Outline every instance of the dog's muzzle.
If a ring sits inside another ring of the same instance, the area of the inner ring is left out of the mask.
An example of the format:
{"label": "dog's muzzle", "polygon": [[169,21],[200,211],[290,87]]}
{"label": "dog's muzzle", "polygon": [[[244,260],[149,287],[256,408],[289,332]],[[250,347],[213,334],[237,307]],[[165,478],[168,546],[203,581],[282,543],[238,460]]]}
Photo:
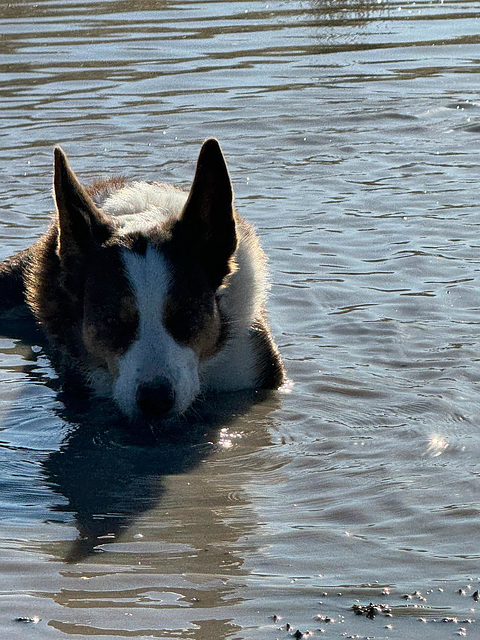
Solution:
{"label": "dog's muzzle", "polygon": [[153,380],[143,383],[138,386],[136,393],[136,404],[141,414],[148,419],[164,419],[171,416],[174,412],[175,402],[175,393],[171,384],[165,378],[157,378]]}

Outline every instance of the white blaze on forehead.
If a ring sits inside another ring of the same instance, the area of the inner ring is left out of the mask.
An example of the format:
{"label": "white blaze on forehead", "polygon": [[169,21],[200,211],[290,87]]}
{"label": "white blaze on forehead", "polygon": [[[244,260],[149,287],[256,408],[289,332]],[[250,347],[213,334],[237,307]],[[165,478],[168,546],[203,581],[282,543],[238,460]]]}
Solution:
{"label": "white blaze on forehead", "polygon": [[120,409],[132,418],[137,411],[136,394],[139,385],[153,382],[158,378],[162,378],[170,383],[175,395],[175,410],[180,413],[184,412],[194,400],[199,391],[198,358],[193,350],[176,342],[166,330],[163,323],[163,312],[169,289],[171,277],[168,262],[164,255],[148,244],[144,256],[124,248],[121,254],[136,302],[139,318],[138,336],[118,361],[118,377],[114,385],[113,396]]}

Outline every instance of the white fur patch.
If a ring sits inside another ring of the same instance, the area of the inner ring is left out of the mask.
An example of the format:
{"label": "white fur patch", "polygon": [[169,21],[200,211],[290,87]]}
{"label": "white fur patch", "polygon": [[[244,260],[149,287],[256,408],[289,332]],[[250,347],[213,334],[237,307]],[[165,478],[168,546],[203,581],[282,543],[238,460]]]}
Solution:
{"label": "white fur patch", "polygon": [[[228,286],[222,291],[220,303],[230,323],[231,333],[229,340],[222,350],[212,358],[200,364],[201,390],[230,391],[256,387],[258,356],[254,349],[249,332],[252,323],[260,314],[264,306],[269,286],[266,269],[266,260],[255,231],[249,224],[239,219],[237,226],[239,244],[235,257],[238,268],[229,278]],[[151,320],[149,326],[142,329],[139,339],[120,360],[120,377],[114,385],[114,397],[122,409],[131,415],[135,404],[135,389],[144,374],[140,372],[135,374],[137,363],[148,357],[150,348],[142,332],[157,337],[163,347],[158,346],[152,353],[151,370],[158,366],[160,375],[169,365],[167,360],[163,363],[162,349],[172,355],[179,348],[181,355],[179,369],[184,372],[169,376],[184,389],[181,395],[184,399],[182,404],[183,410],[188,406],[187,399],[193,400],[198,391],[198,372],[199,366],[193,351],[176,343],[162,326],[161,297],[165,296],[168,277],[168,266],[162,256],[154,251],[154,259],[144,257],[125,251],[125,262],[138,298],[144,297],[152,308],[159,309]],[[99,203],[104,212],[115,217],[124,233],[141,230],[147,234],[151,228],[168,220],[180,216],[188,195],[168,184],[136,182],[111,194]],[[140,354],[141,344],[145,346],[147,354]],[[148,274],[147,261],[154,272]],[[186,370],[188,366],[192,367],[189,374]],[[171,350],[166,349],[168,344],[172,345]]]}
{"label": "white fur patch", "polygon": [[139,315],[139,325],[138,336],[118,362],[119,374],[113,389],[113,396],[120,409],[130,417],[134,417],[138,410],[136,404],[136,395],[139,384],[152,382],[157,378],[164,378],[170,383],[175,395],[175,411],[181,414],[188,408],[200,391],[198,368],[199,364],[197,356],[193,350],[176,342],[166,330],[163,324],[163,311],[168,291],[169,281],[169,270],[166,258],[149,244],[145,255],[134,253],[126,249],[122,250],[122,256],[135,298]]}
{"label": "white fur patch", "polygon": [[134,182],[108,196],[104,202],[100,203],[103,212],[116,218],[124,232],[135,231],[142,229],[146,230],[153,225],[161,223],[171,218],[178,218],[183,210],[188,194],[168,184],[160,183]]}
{"label": "white fur patch", "polygon": [[201,364],[202,387],[206,390],[229,392],[252,388],[256,387],[258,357],[254,349],[249,331],[253,322],[259,315],[265,303],[268,286],[265,262],[265,257],[252,227],[243,221],[237,228],[239,243],[235,256],[238,267],[229,280],[228,286],[221,291],[220,304],[229,320],[231,333],[229,341],[223,349],[212,358]]}

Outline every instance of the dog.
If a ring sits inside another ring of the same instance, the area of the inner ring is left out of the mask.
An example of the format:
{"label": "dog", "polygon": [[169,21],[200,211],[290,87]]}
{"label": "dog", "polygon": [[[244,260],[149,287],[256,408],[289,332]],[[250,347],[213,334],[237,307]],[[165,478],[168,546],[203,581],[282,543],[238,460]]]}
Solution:
{"label": "dog", "polygon": [[49,229],[32,246],[0,264],[0,311],[3,316],[25,312],[33,317],[47,340],[56,368],[76,386],[90,388],[97,396],[110,398],[128,420],[167,421],[186,413],[197,398],[208,392],[231,392],[249,389],[276,389],[286,380],[283,363],[268,324],[265,307],[268,284],[266,258],[253,227],[239,216],[234,208],[232,184],[221,148],[216,138],[207,138],[200,150],[193,183],[188,193],[172,185],[156,182],[128,182],[118,177],[82,187],[61,147],[54,148],[54,196],[56,211]]}

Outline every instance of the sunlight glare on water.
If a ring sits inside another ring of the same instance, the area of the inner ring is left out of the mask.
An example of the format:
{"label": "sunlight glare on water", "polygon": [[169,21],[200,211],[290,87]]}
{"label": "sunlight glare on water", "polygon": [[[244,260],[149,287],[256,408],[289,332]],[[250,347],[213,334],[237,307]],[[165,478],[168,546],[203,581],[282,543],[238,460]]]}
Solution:
{"label": "sunlight glare on water", "polygon": [[428,451],[432,456],[436,457],[442,454],[448,447],[448,442],[440,437],[438,436],[432,436],[429,442]]}

